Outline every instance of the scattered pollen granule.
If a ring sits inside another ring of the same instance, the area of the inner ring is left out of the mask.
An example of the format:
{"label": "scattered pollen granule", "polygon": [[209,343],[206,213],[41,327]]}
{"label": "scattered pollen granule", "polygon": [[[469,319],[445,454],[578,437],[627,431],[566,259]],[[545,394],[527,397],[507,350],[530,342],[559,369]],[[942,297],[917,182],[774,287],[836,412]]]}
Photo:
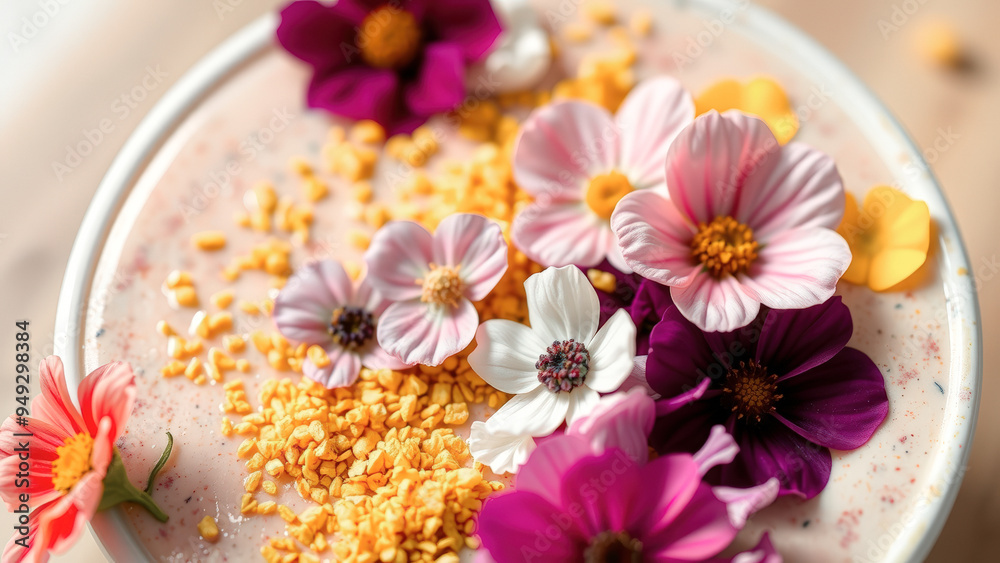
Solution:
{"label": "scattered pollen granule", "polygon": [[[422,367],[401,371],[363,369],[356,385],[331,391],[303,377],[297,384],[288,379],[266,381],[260,391],[261,412],[254,412],[250,406],[231,432],[242,437],[236,454],[246,460],[245,490],[275,494],[280,483],[287,482],[312,505],[298,514],[287,507],[245,498],[241,505],[244,513],[275,514],[284,519],[289,538],[270,542],[260,550],[267,561],[281,561],[289,553],[332,551],[335,560],[346,562],[371,561],[371,553],[388,561],[433,561],[473,544],[474,518],[486,497],[504,485],[484,480],[481,470],[472,467],[467,444],[450,427],[468,422],[470,402],[502,403],[508,397],[488,386],[468,367],[466,350],[439,367]],[[246,403],[242,383],[226,384],[226,413]]]}
{"label": "scattered pollen granule", "polygon": [[198,523],[197,527],[201,536],[207,541],[211,542],[215,542],[218,540],[220,532],[216,522],[214,518],[210,516],[206,516]]}

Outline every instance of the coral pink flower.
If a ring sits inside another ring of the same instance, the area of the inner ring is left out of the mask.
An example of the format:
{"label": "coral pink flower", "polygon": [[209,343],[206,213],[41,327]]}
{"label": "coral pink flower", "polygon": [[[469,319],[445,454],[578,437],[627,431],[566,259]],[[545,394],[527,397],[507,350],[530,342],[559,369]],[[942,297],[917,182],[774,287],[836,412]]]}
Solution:
{"label": "coral pink flower", "polygon": [[482,216],[471,214],[453,214],[441,221],[434,235],[416,223],[404,221],[391,222],[376,232],[365,255],[369,283],[393,303],[384,312],[378,322],[377,339],[382,349],[407,364],[439,365],[450,356],[466,348],[474,337],[480,320],[473,303],[486,297],[507,270],[507,244],[498,225]]}
{"label": "coral pink flower", "polygon": [[829,300],[852,259],[848,244],[834,231],[843,217],[845,196],[841,180],[831,157],[796,142],[781,147],[765,122],[733,110],[721,115],[711,110],[679,134],[669,149],[666,160],[668,194],[661,190],[638,191],[623,198],[611,218],[625,261],[639,275],[671,287],[671,297],[683,316],[705,331],[729,331],[748,325],[757,315],[762,304],[775,309],[803,309]]}
{"label": "coral pink flower", "polygon": [[303,374],[329,388],[344,387],[354,383],[363,365],[372,369],[401,369],[407,365],[387,353],[376,343],[375,330],[378,319],[390,303],[363,278],[355,287],[340,262],[329,260],[305,265],[288,281],[275,300],[273,319],[279,331],[292,341],[321,346],[327,354],[328,362],[319,367],[310,355],[303,364]]}
{"label": "coral pink flower", "polygon": [[[40,368],[41,395],[32,402],[33,417],[25,417],[27,424],[11,415],[0,428],[0,495],[11,512],[19,507],[21,493],[29,494],[28,506],[31,510],[29,549],[15,542],[17,535],[7,544],[3,554],[3,562],[22,561],[42,562],[48,560],[48,552],[63,553],[75,541],[101,504],[105,488],[103,483],[114,460],[120,463],[114,450],[114,443],[121,433],[131,412],[136,394],[133,373],[128,364],[117,362],[100,367],[83,379],[78,391],[82,411],[77,410],[70,398],[61,361],[55,356],[42,360]],[[27,488],[17,488],[20,459],[17,451],[26,445],[30,452],[30,474]],[[146,500],[159,512],[147,495]]]}
{"label": "coral pink flower", "polygon": [[595,266],[606,258],[619,270],[629,272],[619,250],[609,220],[618,201],[629,192],[663,185],[663,163],[672,140],[694,119],[694,104],[690,96],[675,79],[660,77],[642,82],[625,100],[615,116],[600,106],[580,101],[568,101],[547,105],[535,111],[523,125],[513,156],[514,175],[519,186],[534,197],[536,201],[514,218],[511,234],[514,244],[533,260],[545,266]]}

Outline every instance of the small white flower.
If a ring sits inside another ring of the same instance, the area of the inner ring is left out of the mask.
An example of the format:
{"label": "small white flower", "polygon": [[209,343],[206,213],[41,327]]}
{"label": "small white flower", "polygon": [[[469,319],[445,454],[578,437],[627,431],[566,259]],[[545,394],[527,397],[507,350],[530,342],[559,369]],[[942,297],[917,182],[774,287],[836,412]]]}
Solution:
{"label": "small white flower", "polygon": [[481,324],[476,335],[477,347],[469,356],[468,361],[476,373],[496,389],[515,396],[484,423],[474,424],[469,442],[472,455],[498,473],[515,470],[527,457],[533,447],[532,437],[548,436],[566,421],[570,423],[578,416],[586,413],[597,403],[600,393],[614,392],[632,372],[635,353],[635,327],[626,311],[620,309],[598,331],[600,308],[597,293],[582,272],[574,266],[549,268],[525,281],[530,327],[507,320],[490,320]]}
{"label": "small white flower", "polygon": [[503,30],[496,47],[483,62],[482,70],[486,77],[496,81],[498,92],[518,92],[530,89],[539,83],[548,72],[552,59],[550,39],[546,31],[540,26],[537,13],[527,0],[492,0],[493,7],[503,26]]}

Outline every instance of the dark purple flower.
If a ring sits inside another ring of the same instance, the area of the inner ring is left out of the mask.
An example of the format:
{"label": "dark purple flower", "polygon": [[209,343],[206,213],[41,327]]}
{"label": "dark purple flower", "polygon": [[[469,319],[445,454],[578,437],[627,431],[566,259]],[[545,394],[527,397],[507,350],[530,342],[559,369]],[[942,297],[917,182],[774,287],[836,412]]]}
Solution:
{"label": "dark purple flower", "polygon": [[278,42],[291,54],[312,66],[314,71],[307,93],[307,105],[355,120],[370,119],[382,124],[390,134],[411,132],[434,114],[453,110],[466,96],[465,71],[467,66],[482,59],[493,46],[501,31],[501,26],[488,0],[339,0],[331,7],[312,0],[298,0],[284,7],[277,33]]}
{"label": "dark purple flower", "polygon": [[600,305],[600,324],[602,325],[618,310],[623,308],[628,311],[637,330],[636,341],[636,354],[640,356],[648,354],[650,331],[660,319],[664,311],[673,304],[670,295],[670,288],[661,284],[647,280],[634,273],[625,274],[611,266],[606,260],[593,268],[579,267],[585,273],[592,268],[615,275],[615,288],[611,293],[596,287]]}
{"label": "dark purple flower", "polygon": [[653,330],[645,375],[651,388],[664,397],[674,397],[709,379],[709,388],[701,397],[676,410],[662,409],[650,441],[660,452],[695,451],[703,444],[713,425],[723,424],[736,440],[741,451],[732,463],[714,469],[706,477],[710,482],[737,487],[750,487],[777,476],[781,485],[780,493],[813,497],[827,485],[832,465],[829,449],[852,450],[866,443],[888,414],[888,400],[883,377],[876,365],[862,352],[846,347],[853,330],[850,312],[838,296],[825,303],[801,310],[771,310],[762,312],[754,323],[731,333],[704,333],[671,306]]}

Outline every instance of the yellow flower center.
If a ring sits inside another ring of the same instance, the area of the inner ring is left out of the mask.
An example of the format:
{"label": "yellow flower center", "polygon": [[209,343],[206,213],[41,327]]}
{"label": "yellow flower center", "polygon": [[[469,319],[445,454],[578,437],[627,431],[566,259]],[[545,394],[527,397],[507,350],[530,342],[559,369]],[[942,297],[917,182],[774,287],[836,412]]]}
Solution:
{"label": "yellow flower center", "polygon": [[441,305],[447,304],[452,307],[457,306],[459,301],[463,296],[465,285],[460,276],[457,268],[448,266],[439,266],[431,264],[431,270],[425,278],[416,280],[418,284],[422,286],[421,300],[426,303]]}
{"label": "yellow flower center", "polygon": [[94,441],[89,434],[81,432],[66,439],[63,445],[57,447],[57,457],[52,463],[52,476],[53,488],[67,494],[77,482],[92,469],[91,462],[91,454],[93,449]]}
{"label": "yellow flower center", "polygon": [[613,171],[607,174],[599,175],[591,179],[585,197],[585,201],[594,213],[606,220],[610,218],[619,200],[634,190],[627,177],[618,171]]}
{"label": "yellow flower center", "polygon": [[752,229],[730,217],[716,217],[710,224],[699,223],[699,230],[691,242],[691,256],[716,278],[720,278],[727,274],[746,273],[757,256],[759,245],[754,238]]}
{"label": "yellow flower center", "polygon": [[746,422],[756,421],[761,422],[764,415],[769,414],[775,411],[775,403],[784,397],[777,392],[777,375],[768,373],[767,369],[752,359],[745,362],[741,362],[727,372],[723,389],[724,397],[724,402],[731,406],[731,411],[737,414],[737,419]]}
{"label": "yellow flower center", "polygon": [[362,22],[357,39],[362,59],[368,64],[376,68],[397,69],[411,63],[418,53],[422,38],[422,31],[415,17],[410,13],[395,6],[385,5],[370,12]]}

